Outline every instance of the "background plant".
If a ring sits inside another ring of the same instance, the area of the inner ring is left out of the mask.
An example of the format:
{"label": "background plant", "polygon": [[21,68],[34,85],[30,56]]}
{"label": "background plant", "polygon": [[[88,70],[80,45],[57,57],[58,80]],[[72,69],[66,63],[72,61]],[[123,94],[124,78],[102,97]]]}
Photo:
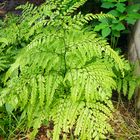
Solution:
{"label": "background plant", "polygon": [[140,19],[140,14],[138,12],[140,8],[140,4],[127,4],[130,3],[126,0],[102,0],[101,3],[102,3],[101,6],[103,9],[104,10],[105,8],[108,14],[112,14],[115,18],[116,19],[101,19],[99,24],[95,26],[94,30],[97,31],[101,31],[101,35],[104,37],[105,37],[109,36],[111,41],[111,46],[114,48],[116,48],[118,42],[119,36],[120,38],[120,33],[124,32],[124,31],[128,33],[129,30],[130,32],[130,25],[134,25],[137,20]]}
{"label": "background plant", "polygon": [[[117,88],[118,74],[121,80],[124,76],[126,71],[130,70],[129,64],[113,50],[110,47],[106,41],[101,38],[87,26],[89,21],[113,16],[104,14],[98,14],[94,15],[90,13],[84,15],[76,11],[81,6],[86,2],[86,0],[72,1],[74,0],[62,1],[55,1],[51,0],[46,2],[38,8],[30,4],[28,4],[18,7],[23,9],[23,14],[14,21],[15,28],[15,32],[9,26],[3,29],[11,31],[0,36],[4,41],[1,43],[7,48],[11,47],[14,48],[18,48],[14,56],[14,61],[4,76],[3,85],[0,96],[0,103],[3,108],[8,108],[7,112],[14,115],[17,121],[15,130],[19,130],[23,125],[25,130],[30,131],[31,127],[33,130],[29,137],[33,139],[42,123],[48,125],[51,120],[54,126],[53,131],[53,139],[58,140],[59,136],[62,132],[67,134],[72,132],[74,136],[83,139],[104,139],[108,133],[112,133],[112,129],[109,123],[109,121],[112,117],[113,106],[111,100],[112,90]],[[19,112],[17,116],[15,112]]]}

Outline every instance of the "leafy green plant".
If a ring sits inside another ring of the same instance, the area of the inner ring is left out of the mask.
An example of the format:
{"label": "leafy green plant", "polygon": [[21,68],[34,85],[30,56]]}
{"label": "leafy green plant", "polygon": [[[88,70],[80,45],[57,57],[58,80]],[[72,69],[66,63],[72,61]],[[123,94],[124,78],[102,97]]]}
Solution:
{"label": "leafy green plant", "polygon": [[[0,94],[0,106],[8,106],[8,110],[12,113],[19,110],[21,114],[18,118],[17,126],[23,124],[28,130],[33,129],[32,133],[30,134],[30,138],[34,139],[39,127],[43,124],[48,124],[51,120],[54,126],[53,131],[53,140],[58,140],[61,133],[69,134],[71,131],[74,136],[82,139],[105,139],[107,134],[113,132],[112,128],[108,121],[112,118],[113,105],[111,101],[112,91],[113,89],[117,89],[117,75],[121,75],[121,79],[124,77],[125,71],[129,70],[128,63],[122,58],[115,51],[111,49],[107,42],[101,38],[87,26],[88,21],[104,18],[113,16],[102,14],[98,14],[94,15],[90,13],[85,15],[75,12],[78,8],[84,4],[87,0],[76,0],[78,1],[68,0],[59,1],[49,0],[39,7],[35,7],[28,3],[25,5],[18,7],[23,9],[23,15],[16,20],[17,23],[16,40],[9,35],[1,38],[6,39],[7,48],[9,46],[20,46],[20,50],[15,57],[15,62],[10,67],[6,73],[3,81],[4,83],[4,87]],[[8,30],[12,30],[9,27]]]}
{"label": "leafy green plant", "polygon": [[[16,36],[17,32],[16,34],[17,29],[16,22],[15,23],[16,19],[16,18],[12,16],[8,16],[10,17],[6,17],[5,20],[0,20],[0,91],[3,84],[2,79],[3,79],[5,72],[10,66],[10,64],[14,62],[15,58],[14,58],[18,51],[16,50],[18,50],[15,42],[18,40],[16,40],[17,38],[16,39],[17,34]],[[11,45],[13,44],[15,43],[15,45]]]}
{"label": "leafy green plant", "polygon": [[125,96],[127,96],[128,100],[132,99],[132,98],[134,94],[135,89],[138,85],[139,87],[140,81],[139,83],[140,78],[134,75],[133,70],[134,72],[134,70],[133,66],[130,67],[129,65],[128,68],[129,66],[128,70],[125,71],[124,77],[121,76],[123,75],[118,75],[117,79],[116,77],[117,85],[117,89],[119,96],[119,101],[121,97],[121,93]]}
{"label": "leafy green plant", "polygon": [[101,31],[102,36],[104,37],[111,36],[111,45],[114,49],[116,47],[118,42],[118,38],[120,37],[120,33],[123,31],[124,31],[128,30],[128,26],[131,25],[133,25],[136,21],[136,20],[140,19],[140,14],[138,12],[140,8],[140,4],[127,5],[127,0],[102,0],[102,4],[101,7],[105,9],[107,9],[108,12],[106,13],[111,14],[116,18],[112,19],[101,19],[99,24],[95,26],[95,31]]}

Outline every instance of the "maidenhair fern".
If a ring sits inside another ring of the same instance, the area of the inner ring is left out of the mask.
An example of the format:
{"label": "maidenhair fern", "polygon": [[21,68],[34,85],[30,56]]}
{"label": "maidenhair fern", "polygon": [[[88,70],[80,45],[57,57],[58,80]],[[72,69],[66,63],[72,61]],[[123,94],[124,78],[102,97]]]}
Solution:
{"label": "maidenhair fern", "polygon": [[[17,8],[23,8],[23,15],[17,19],[17,26],[18,34],[14,32],[16,36],[16,40],[10,40],[6,42],[12,46],[21,45],[22,50],[16,55],[15,62],[10,67],[6,73],[4,81],[5,87],[0,95],[0,104],[7,104],[11,106],[12,110],[20,109],[21,115],[19,122],[23,121],[29,129],[33,127],[33,132],[30,134],[32,139],[36,134],[38,129],[44,121],[47,122],[53,121],[54,125],[53,134],[53,140],[58,140],[61,133],[69,133],[73,131],[75,137],[82,139],[104,139],[108,133],[112,132],[112,129],[109,123],[109,121],[112,117],[113,106],[111,100],[112,90],[117,88],[117,84],[116,81],[117,77],[116,73],[119,73],[123,78],[126,65],[123,59],[114,51],[110,47],[106,41],[99,37],[91,30],[87,28],[84,28],[87,23],[95,18],[113,17],[109,15],[101,14],[95,15],[91,14],[83,15],[80,13],[75,14],[76,9],[84,4],[87,0],[78,0],[76,1],[70,0],[57,1],[49,0],[39,7],[34,7],[31,3]],[[9,38],[5,37],[1,36],[8,40]]]}

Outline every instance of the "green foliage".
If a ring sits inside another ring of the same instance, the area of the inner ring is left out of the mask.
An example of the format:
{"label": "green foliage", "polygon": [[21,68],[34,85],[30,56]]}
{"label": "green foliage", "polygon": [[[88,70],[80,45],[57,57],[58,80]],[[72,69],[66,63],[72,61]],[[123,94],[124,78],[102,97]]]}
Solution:
{"label": "green foliage", "polygon": [[[14,58],[18,51],[17,50],[18,46],[16,46],[17,40],[17,36],[18,30],[16,24],[16,17],[10,16],[9,17],[7,16],[4,21],[0,20],[0,88],[3,84],[2,80],[6,70],[9,68],[11,63],[13,63],[13,62],[15,58]],[[13,44],[15,45],[12,45]]]}
{"label": "green foliage", "polygon": [[[78,1],[68,0],[59,1],[49,0],[39,7],[36,7],[28,3],[25,5],[18,7],[23,9],[23,14],[7,27],[2,30],[6,33],[0,38],[4,40],[1,45],[2,46],[16,48],[20,47],[20,51],[15,54],[15,62],[10,65],[10,67],[6,73],[3,81],[4,83],[4,87],[0,94],[0,105],[4,107],[8,107],[8,112],[12,113],[19,110],[22,114],[18,117],[17,126],[24,124],[27,129],[34,128],[29,138],[33,139],[42,123],[53,121],[54,125],[53,134],[53,140],[58,140],[61,133],[69,133],[73,131],[75,137],[82,139],[104,139],[108,133],[113,132],[109,122],[112,117],[113,106],[111,101],[112,91],[113,89],[117,89],[117,85],[116,81],[118,75],[124,78],[125,71],[129,69],[128,64],[115,51],[111,49],[107,42],[100,37],[86,26],[88,22],[94,19],[101,19],[107,17],[113,17],[109,15],[101,14],[94,15],[90,13],[86,15],[82,15],[80,12],[76,13],[77,9],[87,1],[85,0],[76,0]],[[14,30],[9,26],[15,26]]]}
{"label": "green foliage", "polygon": [[125,66],[129,68],[126,70],[124,75],[126,76],[123,77],[120,75],[119,74],[116,80],[117,82],[117,89],[118,93],[123,93],[124,96],[127,96],[128,100],[132,99],[133,95],[134,95],[135,89],[139,84],[139,77],[136,77],[133,72],[134,70],[134,69],[131,65],[131,67],[127,65],[128,66]]}
{"label": "green foliage", "polygon": [[[107,10],[107,13],[112,15],[116,18],[112,19],[102,19],[98,25],[96,25],[94,31],[101,31],[101,33],[104,38],[111,35],[112,38],[119,38],[122,31],[126,31],[129,25],[134,25],[135,22],[139,19],[140,19],[140,14],[138,12],[140,8],[140,4],[127,5],[127,0],[102,0],[102,4],[101,7]],[[117,43],[116,41],[112,41],[117,39],[112,39],[114,40],[111,40],[111,45],[114,49],[116,47]]]}

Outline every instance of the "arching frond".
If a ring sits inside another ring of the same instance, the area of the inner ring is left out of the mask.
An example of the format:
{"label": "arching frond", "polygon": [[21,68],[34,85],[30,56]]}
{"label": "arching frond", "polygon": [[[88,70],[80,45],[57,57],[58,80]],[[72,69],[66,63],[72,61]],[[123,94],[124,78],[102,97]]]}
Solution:
{"label": "arching frond", "polygon": [[105,134],[112,131],[112,129],[110,125],[106,122],[106,119],[108,119],[112,116],[111,113],[110,108],[106,106],[100,102],[88,102],[86,105],[83,101],[79,103],[80,102],[74,102],[72,101],[68,98],[67,100],[63,99],[57,101],[53,108],[52,113],[53,111],[52,118],[54,121],[55,126],[54,129],[53,139],[55,140],[59,139],[59,135],[62,133],[60,132],[69,133],[69,129],[70,130],[74,129],[74,132],[75,136],[78,136],[78,138],[83,139],[101,138],[105,138]]}

